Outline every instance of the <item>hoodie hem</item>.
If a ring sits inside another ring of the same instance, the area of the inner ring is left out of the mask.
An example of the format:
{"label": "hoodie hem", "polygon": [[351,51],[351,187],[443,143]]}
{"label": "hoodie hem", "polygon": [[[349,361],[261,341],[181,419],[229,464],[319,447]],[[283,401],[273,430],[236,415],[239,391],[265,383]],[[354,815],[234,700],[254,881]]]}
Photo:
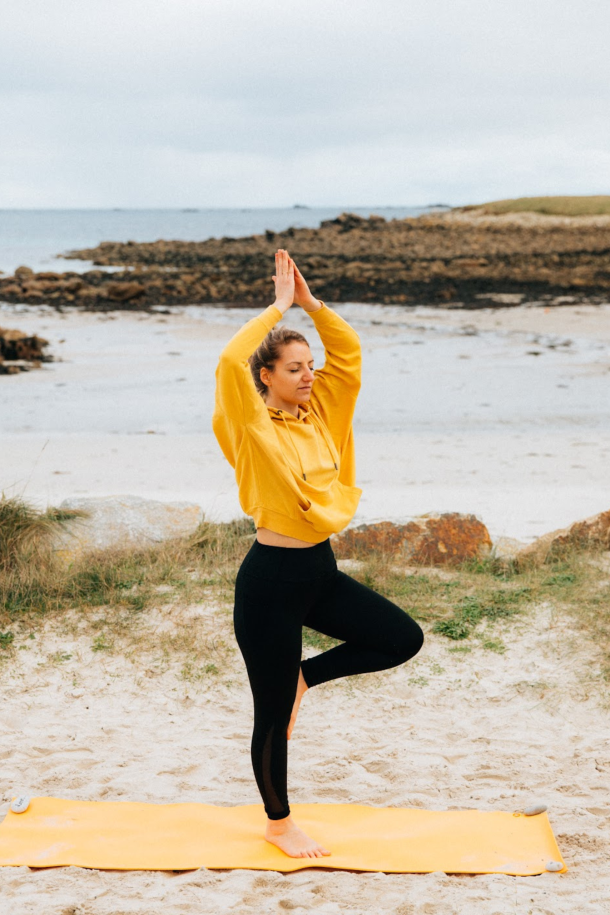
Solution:
{"label": "hoodie hem", "polygon": [[257,528],[263,527],[280,534],[309,542],[314,544],[319,543],[329,538],[332,532],[317,532],[309,525],[305,525],[300,521],[278,512],[269,509],[263,506],[255,506],[249,514],[253,517]]}

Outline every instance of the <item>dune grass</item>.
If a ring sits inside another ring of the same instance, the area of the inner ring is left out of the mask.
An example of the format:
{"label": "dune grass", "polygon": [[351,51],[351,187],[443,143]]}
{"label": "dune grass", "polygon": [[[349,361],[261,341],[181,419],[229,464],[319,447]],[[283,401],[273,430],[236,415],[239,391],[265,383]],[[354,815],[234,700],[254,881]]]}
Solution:
{"label": "dune grass", "polygon": [[[61,627],[67,638],[86,633],[93,652],[101,656],[121,651],[145,668],[150,676],[178,665],[182,679],[195,682],[229,669],[230,657],[236,650],[232,627],[234,585],[236,573],[256,534],[250,518],[223,524],[204,521],[192,536],[141,549],[92,551],[68,564],[52,551],[52,532],[67,519],[55,511],[39,512],[12,500],[0,500],[0,658],[30,647],[38,629],[49,621]],[[461,651],[473,642],[500,655],[508,649],[503,637],[518,616],[526,622],[528,610],[544,602],[574,617],[585,634],[597,643],[605,658],[604,675],[610,680],[610,560],[607,553],[573,549],[536,568],[519,570],[512,564],[491,558],[448,569],[405,569],[395,557],[374,552],[347,573],[392,600],[424,625],[425,630]],[[305,627],[303,633],[304,646],[322,650],[337,642]],[[63,663],[71,658],[69,650],[54,652],[53,663]]]}
{"label": "dune grass", "polygon": [[456,211],[476,211],[492,214],[531,212],[545,215],[576,216],[610,215],[610,195],[593,195],[589,196],[556,196],[526,197],[493,201],[481,204],[455,208]]}

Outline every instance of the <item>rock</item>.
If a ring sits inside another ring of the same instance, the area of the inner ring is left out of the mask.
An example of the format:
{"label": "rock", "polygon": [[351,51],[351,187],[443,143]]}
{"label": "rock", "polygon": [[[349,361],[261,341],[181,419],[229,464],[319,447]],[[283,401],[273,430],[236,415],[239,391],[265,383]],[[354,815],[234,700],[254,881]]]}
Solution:
{"label": "rock", "polygon": [[53,542],[53,549],[68,560],[86,551],[115,547],[148,547],[165,540],[192,534],[203,519],[203,511],[199,505],[186,502],[176,502],[166,503],[130,495],[118,495],[98,498],[73,497],[64,500],[58,508],[65,510],[77,510],[87,512],[88,517],[78,518],[65,522],[55,536]]}
{"label": "rock", "polygon": [[515,558],[518,565],[522,567],[529,565],[541,565],[548,559],[560,555],[562,551],[571,548],[600,548],[610,549],[610,510],[574,523],[569,527],[550,532],[542,536],[519,551]]}
{"label": "rock", "polygon": [[535,804],[524,809],[524,815],[528,817],[533,816],[539,815],[547,810],[547,805],[543,804]]}
{"label": "rock", "polygon": [[[366,226],[369,220],[367,218],[351,213],[342,213],[337,218],[323,221],[321,223],[321,228],[336,226],[338,226],[342,232],[347,232],[358,228],[362,228]],[[378,220],[378,216],[374,218]]]}
{"label": "rock", "polygon": [[339,570],[344,572],[347,574],[360,571],[363,565],[363,561],[349,558],[342,559],[337,559],[337,566]]}
{"label": "rock", "polygon": [[503,561],[511,561],[515,560],[520,551],[526,548],[527,544],[519,540],[508,537],[501,537],[493,541],[492,550],[492,556]]}
{"label": "rock", "polygon": [[35,335],[31,336],[16,329],[0,329],[0,374],[14,374],[20,371],[26,371],[34,367],[39,367],[41,362],[52,361],[53,357],[44,353],[44,349],[48,346],[48,341]]}
{"label": "rock", "polygon": [[30,267],[24,266],[19,266],[15,271],[14,276],[20,280],[24,280],[30,277],[34,277],[34,271]]}
{"label": "rock", "polygon": [[68,292],[72,292],[73,293],[79,291],[84,285],[83,280],[79,277],[73,277],[63,282],[63,289]]}
{"label": "rock", "polygon": [[459,211],[388,220],[374,214],[367,218],[349,212],[322,222],[318,229],[291,227],[282,232],[268,231],[246,237],[209,238],[204,241],[160,240],[152,242],[101,242],[97,247],[68,252],[65,256],[93,261],[98,266],[122,266],[125,270],[33,274],[30,268],[20,266],[13,277],[0,277],[0,299],[13,303],[49,301],[58,308],[67,305],[102,310],[190,304],[219,304],[231,306],[266,306],[273,291],[270,279],[277,247],[288,247],[316,295],[330,304],[344,302],[428,304],[445,308],[476,308],[503,307],[545,300],[549,306],[580,302],[607,303],[610,284],[607,253],[610,246],[610,216],[555,217],[520,214],[493,216]]}
{"label": "rock", "polygon": [[0,374],[17,374],[20,372],[26,372],[35,367],[40,367],[40,363],[36,362],[30,362],[26,360],[15,360],[9,361],[3,360],[0,356]]}
{"label": "rock", "polygon": [[453,513],[431,514],[416,517],[405,524],[396,524],[388,521],[357,526],[331,537],[335,554],[339,558],[363,558],[372,550],[399,557],[409,564],[435,566],[457,564],[465,560],[482,557],[489,554],[492,544],[487,528],[476,516]]}
{"label": "rock", "polygon": [[107,288],[107,293],[111,299],[119,301],[128,301],[140,297],[146,293],[146,287],[140,283],[135,282],[119,283],[110,283]]}

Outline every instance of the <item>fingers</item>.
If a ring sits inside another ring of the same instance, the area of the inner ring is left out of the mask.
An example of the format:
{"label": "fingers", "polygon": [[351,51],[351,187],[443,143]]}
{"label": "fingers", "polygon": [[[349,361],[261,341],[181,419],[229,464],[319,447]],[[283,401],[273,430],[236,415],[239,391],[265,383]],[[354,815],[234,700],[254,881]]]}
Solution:
{"label": "fingers", "polygon": [[277,273],[287,276],[294,271],[294,263],[285,249],[277,249],[275,256]]}

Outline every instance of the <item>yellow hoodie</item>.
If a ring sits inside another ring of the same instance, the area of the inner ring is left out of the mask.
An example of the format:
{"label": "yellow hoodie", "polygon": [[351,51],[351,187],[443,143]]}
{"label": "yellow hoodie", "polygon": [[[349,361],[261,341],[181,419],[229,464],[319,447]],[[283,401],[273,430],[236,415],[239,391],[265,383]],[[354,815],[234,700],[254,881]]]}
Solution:
{"label": "yellow hoodie", "polygon": [[325,365],[315,371],[310,400],[299,405],[298,418],[286,411],[268,407],[255,386],[248,359],[284,314],[273,304],[243,325],[222,351],[216,371],[216,393],[212,427],[223,453],[235,471],[241,508],[261,527],[312,543],[318,543],[343,529],[354,516],[362,491],[355,485],[355,455],[352,421],[361,381],[361,351],[359,337],[350,325],[322,302],[321,308],[310,314],[325,348]]}

